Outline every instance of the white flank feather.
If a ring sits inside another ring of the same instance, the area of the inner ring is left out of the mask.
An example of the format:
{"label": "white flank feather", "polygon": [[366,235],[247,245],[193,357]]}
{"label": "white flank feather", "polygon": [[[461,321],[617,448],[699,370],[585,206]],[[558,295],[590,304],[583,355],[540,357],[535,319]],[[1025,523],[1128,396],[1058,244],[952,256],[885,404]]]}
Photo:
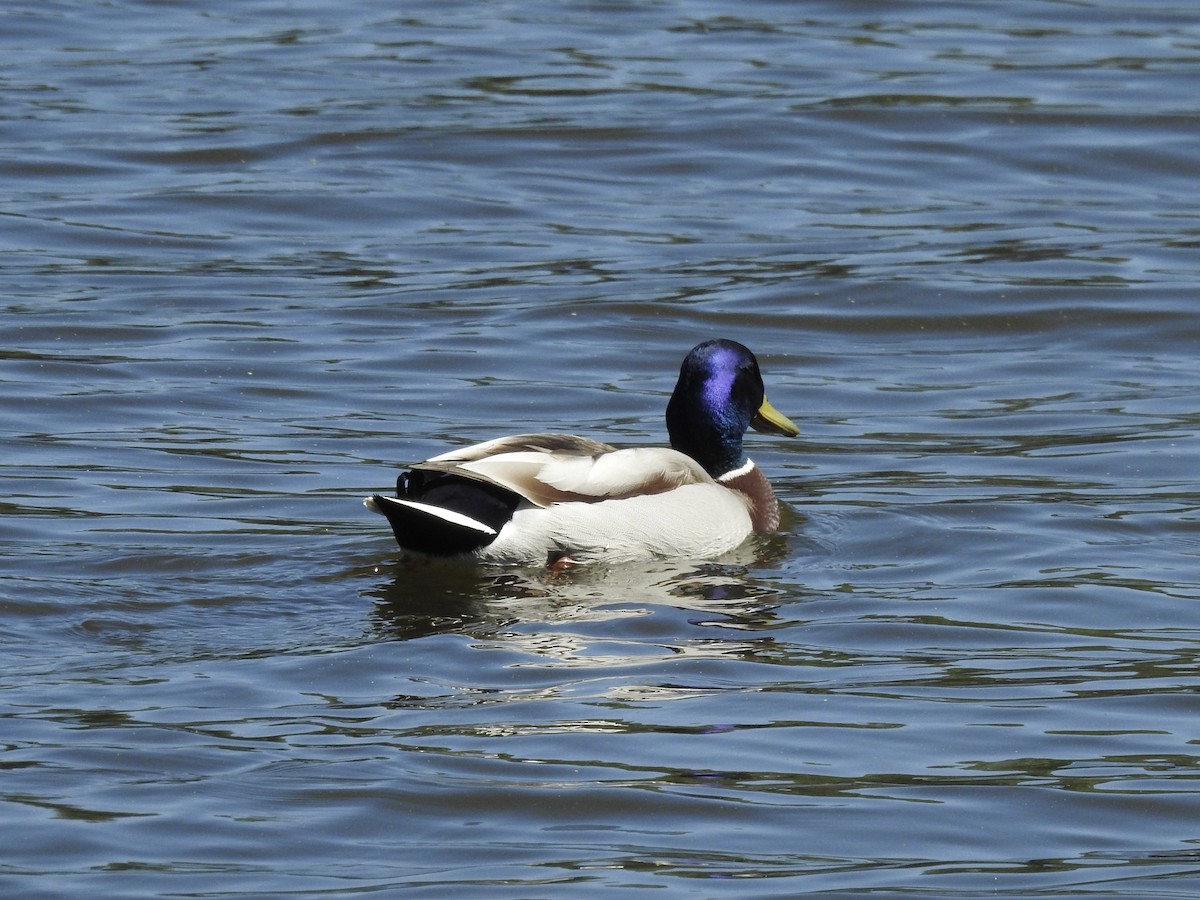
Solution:
{"label": "white flank feather", "polygon": [[739,547],[752,532],[749,509],[740,495],[712,482],[686,485],[664,493],[637,496],[603,502],[564,502],[543,509],[519,508],[494,541],[477,553],[485,561],[539,565],[546,563],[547,550],[559,549],[578,561],[601,558],[611,561],[663,558],[714,559]]}

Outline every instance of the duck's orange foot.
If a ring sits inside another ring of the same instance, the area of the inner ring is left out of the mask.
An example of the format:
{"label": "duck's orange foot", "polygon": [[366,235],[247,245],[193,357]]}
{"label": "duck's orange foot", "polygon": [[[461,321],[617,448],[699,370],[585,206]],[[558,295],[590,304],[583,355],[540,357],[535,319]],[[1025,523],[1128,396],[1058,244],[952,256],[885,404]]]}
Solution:
{"label": "duck's orange foot", "polygon": [[551,575],[560,575],[579,563],[571,557],[567,551],[559,551],[548,554],[547,564],[547,568]]}

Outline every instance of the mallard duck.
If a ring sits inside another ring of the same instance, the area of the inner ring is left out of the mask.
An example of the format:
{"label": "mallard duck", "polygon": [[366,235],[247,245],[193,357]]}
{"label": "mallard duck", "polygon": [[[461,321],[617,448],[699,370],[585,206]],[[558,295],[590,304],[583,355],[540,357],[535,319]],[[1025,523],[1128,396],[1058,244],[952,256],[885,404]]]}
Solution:
{"label": "mallard duck", "polygon": [[457,449],[412,466],[397,479],[397,497],[371,495],[363,505],[387,518],[401,548],[433,556],[470,555],[487,562],[554,565],[598,559],[613,561],[662,557],[708,559],[735,549],[752,534],[774,532],[779,526],[779,503],[765,475],[743,454],[743,436],[748,429],[795,437],[800,430],[767,402],[757,360],[745,346],[730,340],[713,340],[697,345],[685,358],[665,415],[671,447],[619,449],[591,439],[563,434],[519,434]]}

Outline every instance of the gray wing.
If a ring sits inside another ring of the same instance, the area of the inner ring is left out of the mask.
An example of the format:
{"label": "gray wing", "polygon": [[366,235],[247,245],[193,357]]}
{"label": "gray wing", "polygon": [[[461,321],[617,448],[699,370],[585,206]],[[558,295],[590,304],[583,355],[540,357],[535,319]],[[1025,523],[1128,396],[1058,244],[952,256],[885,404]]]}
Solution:
{"label": "gray wing", "polygon": [[526,434],[496,439],[440,455],[412,468],[448,472],[501,486],[542,507],[561,502],[594,502],[661,493],[687,484],[708,482],[712,480],[696,462],[682,453],[666,448],[618,449],[590,439],[560,434]]}

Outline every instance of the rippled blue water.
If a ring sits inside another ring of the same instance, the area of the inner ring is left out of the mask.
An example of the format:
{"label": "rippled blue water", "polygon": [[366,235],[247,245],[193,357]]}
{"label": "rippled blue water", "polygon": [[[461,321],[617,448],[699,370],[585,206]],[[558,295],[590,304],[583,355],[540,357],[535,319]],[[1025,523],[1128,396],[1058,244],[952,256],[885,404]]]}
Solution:
{"label": "rippled blue water", "polygon": [[[385,893],[550,897],[594,889],[660,888],[679,896],[889,895],[1195,897],[1200,891],[1200,532],[1196,286],[1200,272],[1200,13],[1184,2],[714,3],[151,3],[78,1],[7,5],[0,40],[0,272],[0,654],[0,891],[15,896],[214,896]],[[400,463],[519,429],[574,431],[624,445],[662,442],[662,413],[683,353],[710,336],[738,338],[760,354],[772,403],[803,425],[799,440],[752,437],[751,450],[793,510],[782,535],[731,559],[547,574],[406,562],[360,496],[389,486]]]}

